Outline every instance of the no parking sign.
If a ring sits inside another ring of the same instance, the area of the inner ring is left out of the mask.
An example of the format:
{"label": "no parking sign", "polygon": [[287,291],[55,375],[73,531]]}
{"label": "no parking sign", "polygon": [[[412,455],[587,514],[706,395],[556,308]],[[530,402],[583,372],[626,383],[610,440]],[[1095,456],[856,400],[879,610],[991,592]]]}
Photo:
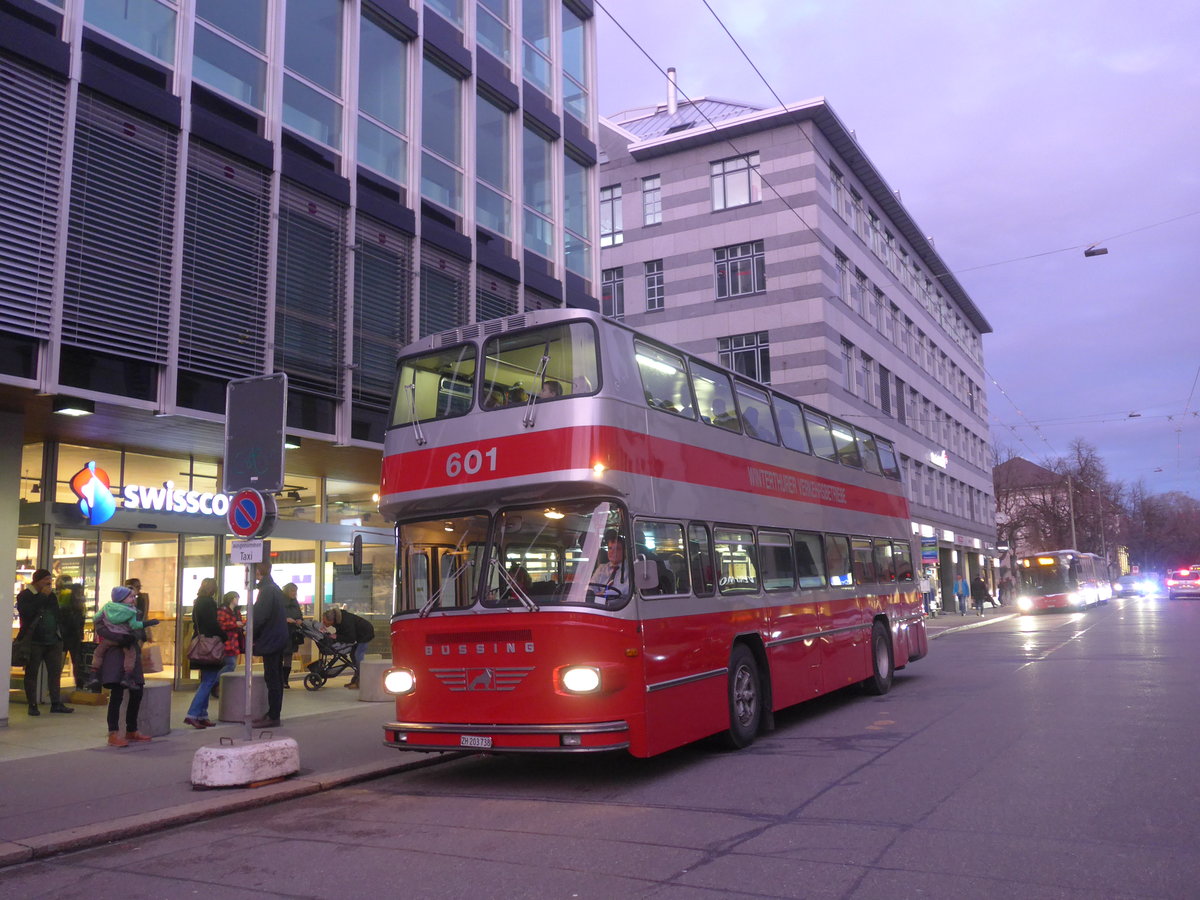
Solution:
{"label": "no parking sign", "polygon": [[227,520],[232,534],[242,538],[263,537],[272,531],[277,517],[277,509],[274,496],[248,487],[237,492],[231,500]]}

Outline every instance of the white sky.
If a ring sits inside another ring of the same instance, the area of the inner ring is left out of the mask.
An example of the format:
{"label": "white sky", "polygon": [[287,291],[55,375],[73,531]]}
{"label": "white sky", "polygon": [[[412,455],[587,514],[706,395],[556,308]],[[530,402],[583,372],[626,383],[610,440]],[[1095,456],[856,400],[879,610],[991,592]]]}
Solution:
{"label": "white sky", "polygon": [[[788,103],[824,96],[856,138],[995,329],[983,339],[988,392],[994,439],[1035,462],[1066,451],[1079,436],[1096,445],[1113,478],[1159,491],[1200,493],[1200,215],[1200,1],[1175,0],[707,0],[779,96]],[[775,106],[771,92],[739,52],[702,0],[595,0],[599,35],[599,110],[604,115],[665,100],[665,78],[612,22],[614,17],[663,69],[675,65],[682,93]],[[1110,250],[1107,256],[1084,259],[1082,249],[1097,241]]]}

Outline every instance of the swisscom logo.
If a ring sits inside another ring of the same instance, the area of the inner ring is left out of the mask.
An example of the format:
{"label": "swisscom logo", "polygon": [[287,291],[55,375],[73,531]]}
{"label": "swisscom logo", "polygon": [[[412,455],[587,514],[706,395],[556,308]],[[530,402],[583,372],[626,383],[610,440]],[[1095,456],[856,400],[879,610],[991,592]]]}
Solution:
{"label": "swisscom logo", "polygon": [[[165,481],[160,488],[134,484],[125,484],[121,496],[124,509],[193,514],[224,517],[228,514],[230,498],[227,494],[177,489],[173,481]],[[111,482],[107,472],[91,461],[72,477],[69,483],[71,489],[79,500],[79,509],[89,524],[95,526],[103,524],[112,518],[117,508],[117,499],[110,488]]]}
{"label": "swisscom logo", "polygon": [[79,499],[79,508],[90,525],[97,526],[107,522],[114,515],[116,508],[116,500],[110,489],[111,482],[105,470],[97,467],[95,461],[89,461],[86,466],[72,477],[69,484],[72,491]]}

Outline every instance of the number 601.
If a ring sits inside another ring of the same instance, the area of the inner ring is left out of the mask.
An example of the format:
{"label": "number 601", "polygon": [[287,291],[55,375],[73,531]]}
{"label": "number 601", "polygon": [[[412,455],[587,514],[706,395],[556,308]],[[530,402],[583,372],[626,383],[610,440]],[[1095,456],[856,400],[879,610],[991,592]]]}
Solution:
{"label": "number 601", "polygon": [[446,461],[446,475],[450,478],[456,478],[463,474],[470,476],[477,474],[482,470],[486,459],[488,471],[495,472],[497,465],[497,448],[493,447],[485,451],[475,450],[468,451],[464,454],[457,452],[450,453]]}

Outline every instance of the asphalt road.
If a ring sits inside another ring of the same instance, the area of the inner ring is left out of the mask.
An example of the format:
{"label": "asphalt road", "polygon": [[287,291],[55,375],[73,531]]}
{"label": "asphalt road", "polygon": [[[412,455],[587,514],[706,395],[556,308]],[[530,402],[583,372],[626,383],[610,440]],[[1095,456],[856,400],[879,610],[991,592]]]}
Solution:
{"label": "asphalt road", "polygon": [[801,706],[778,717],[777,729],[743,752],[729,753],[702,744],[646,761],[625,757],[474,757],[0,872],[0,893],[14,897],[246,897],[275,894],[293,897],[565,898],[820,897],[1188,898],[1200,895],[1200,789],[1195,767],[1200,717],[1200,602],[1126,600],[1082,613],[1022,617],[944,636],[933,643],[931,655],[898,674],[891,694],[873,699],[847,692]]}

